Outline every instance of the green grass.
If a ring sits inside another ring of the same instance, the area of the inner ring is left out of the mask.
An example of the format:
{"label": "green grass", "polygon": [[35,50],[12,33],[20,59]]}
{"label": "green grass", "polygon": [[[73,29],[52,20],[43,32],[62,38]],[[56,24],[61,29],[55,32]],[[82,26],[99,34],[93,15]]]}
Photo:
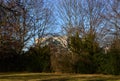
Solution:
{"label": "green grass", "polygon": [[0,81],[120,81],[120,76],[107,75],[97,74],[67,74],[53,73],[0,73]]}

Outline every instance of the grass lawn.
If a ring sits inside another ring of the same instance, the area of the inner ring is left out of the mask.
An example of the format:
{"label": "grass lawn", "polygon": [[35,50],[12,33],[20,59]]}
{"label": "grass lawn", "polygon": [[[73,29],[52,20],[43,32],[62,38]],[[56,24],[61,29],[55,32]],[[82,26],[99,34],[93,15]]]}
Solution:
{"label": "grass lawn", "polygon": [[120,76],[109,75],[95,74],[67,74],[53,73],[0,73],[0,81],[120,81]]}

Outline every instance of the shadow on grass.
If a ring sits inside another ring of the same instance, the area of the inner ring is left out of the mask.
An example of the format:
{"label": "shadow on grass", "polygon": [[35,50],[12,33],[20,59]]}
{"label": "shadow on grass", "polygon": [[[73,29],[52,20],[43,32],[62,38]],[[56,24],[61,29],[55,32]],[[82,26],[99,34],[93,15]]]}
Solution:
{"label": "shadow on grass", "polygon": [[68,80],[66,81],[71,81],[71,80],[74,81],[82,81],[80,80],[85,81],[116,81],[120,80],[120,78],[106,77],[108,78],[102,77],[82,77],[80,78],[75,78],[74,80],[74,78],[70,80]]}
{"label": "shadow on grass", "polygon": [[53,77],[59,77],[63,75],[48,74],[39,74],[25,75],[16,75],[12,74],[14,75],[10,74],[12,75],[6,74],[8,75],[4,75],[0,76],[0,79],[22,79],[20,80],[29,79],[39,79],[44,78],[51,77],[55,76]]}
{"label": "shadow on grass", "polygon": [[41,80],[44,81],[68,81],[70,79],[61,78],[63,79],[55,79],[45,80]]}
{"label": "shadow on grass", "polygon": [[83,77],[69,78],[62,78],[56,79],[42,80],[43,81],[116,81],[120,80],[120,78],[108,77],[102,77],[98,76],[100,77]]}

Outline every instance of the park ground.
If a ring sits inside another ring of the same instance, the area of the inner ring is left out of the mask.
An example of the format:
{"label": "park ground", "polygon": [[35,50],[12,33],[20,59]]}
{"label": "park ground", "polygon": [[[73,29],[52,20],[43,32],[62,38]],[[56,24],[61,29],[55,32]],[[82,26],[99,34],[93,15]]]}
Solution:
{"label": "park ground", "polygon": [[117,75],[110,75],[96,74],[69,74],[55,73],[0,73],[0,81],[120,81],[120,75],[115,76]]}

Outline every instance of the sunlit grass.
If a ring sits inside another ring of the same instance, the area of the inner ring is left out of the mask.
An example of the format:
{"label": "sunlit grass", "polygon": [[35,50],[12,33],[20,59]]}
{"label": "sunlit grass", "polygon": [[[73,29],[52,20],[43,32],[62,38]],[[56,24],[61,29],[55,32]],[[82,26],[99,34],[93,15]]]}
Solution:
{"label": "sunlit grass", "polygon": [[66,74],[56,73],[58,74],[54,73],[1,73],[0,76],[0,81],[120,81],[120,76],[107,75],[99,74]]}

